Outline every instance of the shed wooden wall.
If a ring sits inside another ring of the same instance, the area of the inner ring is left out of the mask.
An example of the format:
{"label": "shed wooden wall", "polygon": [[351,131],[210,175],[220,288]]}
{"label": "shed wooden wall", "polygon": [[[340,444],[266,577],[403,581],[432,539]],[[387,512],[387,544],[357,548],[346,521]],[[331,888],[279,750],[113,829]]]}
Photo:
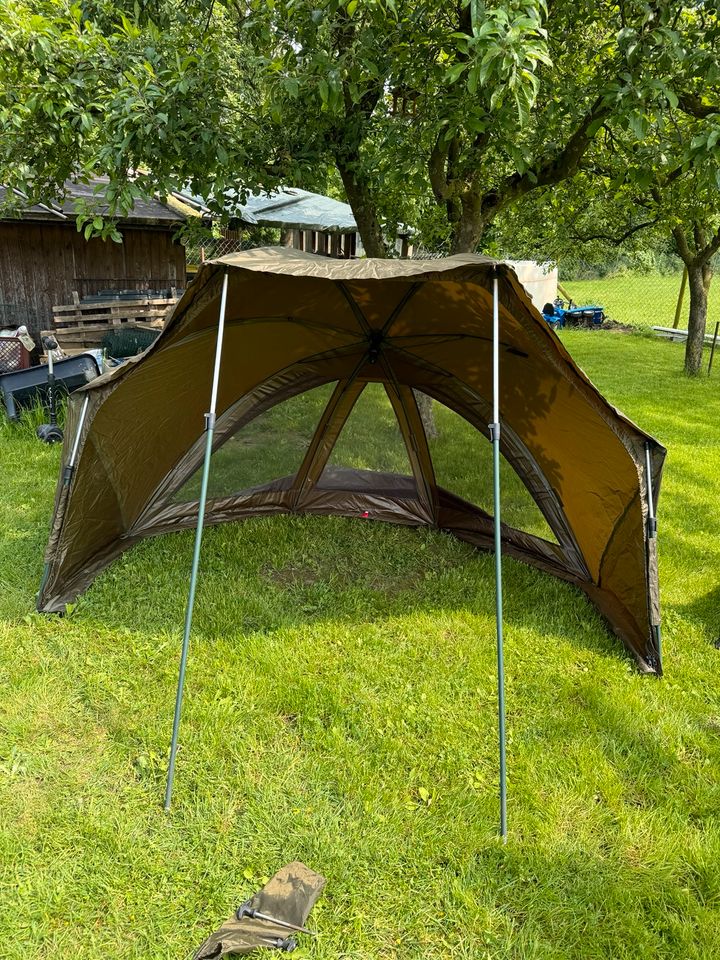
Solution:
{"label": "shed wooden wall", "polygon": [[12,305],[18,305],[18,323],[27,322],[31,332],[35,334],[51,325],[53,304],[71,303],[74,290],[82,297],[105,289],[158,289],[185,286],[185,254],[183,245],[174,242],[169,230],[135,227],[122,229],[123,244],[96,238],[86,241],[73,223],[14,222],[0,222],[0,326],[12,319]]}

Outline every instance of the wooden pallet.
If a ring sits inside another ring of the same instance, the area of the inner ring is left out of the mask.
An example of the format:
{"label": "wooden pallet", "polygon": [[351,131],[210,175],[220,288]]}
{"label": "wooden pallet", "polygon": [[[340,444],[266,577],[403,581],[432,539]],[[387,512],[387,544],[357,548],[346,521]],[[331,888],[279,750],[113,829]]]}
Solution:
{"label": "wooden pallet", "polygon": [[53,323],[57,329],[93,326],[101,323],[110,326],[120,326],[132,320],[155,321],[164,321],[177,300],[176,298],[158,298],[139,297],[131,299],[98,300],[83,302],[78,301],[73,303],[53,306]]}
{"label": "wooden pallet", "polygon": [[[63,327],[42,331],[41,336],[54,336],[62,350],[69,355],[82,352],[89,348],[100,348],[104,339],[108,334],[118,329],[119,324],[97,323],[71,327]],[[122,325],[123,329],[161,330],[164,324],[164,320],[157,320],[145,321],[128,319]]]}
{"label": "wooden pallet", "polygon": [[[658,326],[652,326],[652,330],[654,331],[656,336],[671,340],[675,342],[686,342],[688,335],[687,329],[681,329]],[[705,333],[704,340],[706,344],[711,344],[714,338],[714,333]]]}

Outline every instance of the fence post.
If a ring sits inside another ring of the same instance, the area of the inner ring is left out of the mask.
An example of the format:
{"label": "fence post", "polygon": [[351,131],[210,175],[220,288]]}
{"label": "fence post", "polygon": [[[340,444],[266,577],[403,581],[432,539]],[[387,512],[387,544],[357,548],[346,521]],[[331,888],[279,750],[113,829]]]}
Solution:
{"label": "fence post", "polygon": [[687,267],[684,267],[679,294],[677,304],[673,326],[673,329],[678,329],[679,324],[687,281],[688,279],[688,274]]}

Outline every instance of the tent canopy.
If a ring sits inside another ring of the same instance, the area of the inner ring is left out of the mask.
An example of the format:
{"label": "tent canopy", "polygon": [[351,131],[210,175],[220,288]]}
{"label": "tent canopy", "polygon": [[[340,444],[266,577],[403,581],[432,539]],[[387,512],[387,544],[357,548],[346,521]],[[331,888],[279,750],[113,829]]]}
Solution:
{"label": "tent canopy", "polygon": [[[487,440],[492,414],[492,283],[498,278],[500,313],[500,390],[501,448],[508,472],[540,522],[524,524],[509,514],[502,530],[502,551],[582,587],[646,671],[660,671],[656,634],[659,615],[655,539],[648,535],[648,516],[654,514],[665,449],[609,404],[594,388],[532,305],[510,266],[467,254],[434,261],[374,260],[334,261],[280,247],[241,252],[204,265],[149,350],[79,391],[72,399],[39,610],[57,611],[83,591],[115,557],[142,538],[196,525],[205,418],[210,393],[221,284],[228,273],[227,309],[206,523],[280,513],[330,514],[441,528],[481,548],[493,549],[493,519],[466,481],[482,469],[470,446],[463,462],[467,477],[448,476],[438,442],[428,435],[421,412],[423,393],[443,416],[458,418],[468,442]],[[358,449],[395,432],[394,453],[358,459]]]}

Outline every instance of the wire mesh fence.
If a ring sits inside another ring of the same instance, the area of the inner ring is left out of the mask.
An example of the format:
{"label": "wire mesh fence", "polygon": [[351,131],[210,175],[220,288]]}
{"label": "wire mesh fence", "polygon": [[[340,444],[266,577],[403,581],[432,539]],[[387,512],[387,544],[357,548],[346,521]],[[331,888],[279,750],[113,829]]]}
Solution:
{"label": "wire mesh fence", "polygon": [[184,242],[187,265],[197,265],[202,262],[219,258],[229,254],[249,249],[262,245],[254,235],[244,235],[240,237],[211,237],[200,239],[188,240]]}
{"label": "wire mesh fence", "polygon": [[[608,319],[627,325],[649,328],[653,326],[673,327],[675,321],[683,278],[683,264],[678,260],[667,258],[662,264],[654,264],[652,269],[640,269],[637,265],[629,266],[622,261],[592,264],[581,261],[560,261],[559,266],[560,297],[570,298],[578,305],[601,305]],[[708,321],[720,320],[720,286],[710,290]],[[678,328],[687,329],[689,305],[689,292],[685,284],[678,317]]]}

